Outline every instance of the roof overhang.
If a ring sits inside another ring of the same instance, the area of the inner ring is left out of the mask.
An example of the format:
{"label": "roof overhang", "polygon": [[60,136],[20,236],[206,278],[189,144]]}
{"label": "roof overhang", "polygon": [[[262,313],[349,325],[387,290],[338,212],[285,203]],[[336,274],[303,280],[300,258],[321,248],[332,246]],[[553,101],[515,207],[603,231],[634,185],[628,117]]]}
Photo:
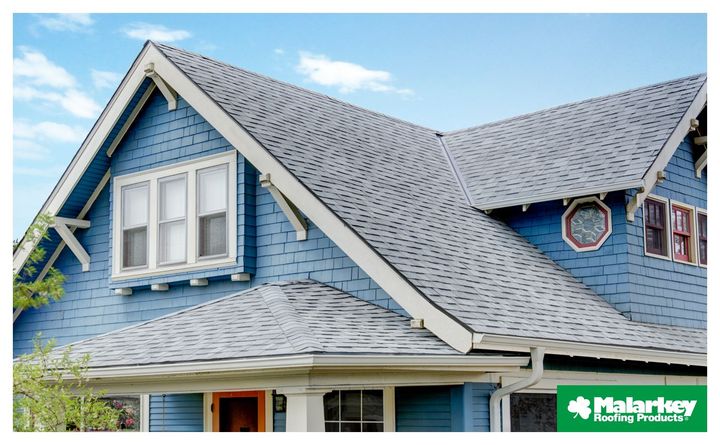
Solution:
{"label": "roof overhang", "polygon": [[473,340],[473,349],[510,351],[521,352],[529,352],[529,347],[542,347],[546,349],[546,354],[611,359],[626,361],[634,361],[707,367],[707,354],[645,348],[607,345],[557,340],[550,340],[475,333]]}
{"label": "roof overhang", "polygon": [[460,355],[442,356],[420,355],[395,356],[385,355],[308,354],[302,355],[213,361],[96,368],[89,368],[85,375],[94,389],[127,394],[135,394],[165,392],[197,392],[250,389],[275,389],[284,387],[313,386],[335,387],[342,386],[415,386],[445,384],[462,384],[468,381],[489,381],[490,373],[517,372],[530,363],[527,356],[477,355]]}

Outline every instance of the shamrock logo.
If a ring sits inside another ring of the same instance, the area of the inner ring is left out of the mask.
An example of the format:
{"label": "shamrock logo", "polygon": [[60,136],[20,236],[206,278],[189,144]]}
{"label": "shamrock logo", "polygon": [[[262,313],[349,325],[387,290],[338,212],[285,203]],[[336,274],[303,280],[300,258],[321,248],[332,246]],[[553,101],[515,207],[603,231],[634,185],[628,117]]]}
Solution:
{"label": "shamrock logo", "polygon": [[582,419],[587,420],[591,413],[590,404],[590,400],[587,399],[579,395],[576,400],[571,400],[568,405],[568,411],[575,414],[574,418],[580,415]]}

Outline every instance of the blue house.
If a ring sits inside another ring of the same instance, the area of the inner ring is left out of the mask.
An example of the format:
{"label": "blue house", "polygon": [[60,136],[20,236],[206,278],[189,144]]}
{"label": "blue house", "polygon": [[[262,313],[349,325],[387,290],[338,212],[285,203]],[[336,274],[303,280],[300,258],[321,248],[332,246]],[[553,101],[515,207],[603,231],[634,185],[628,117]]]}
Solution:
{"label": "blue house", "polygon": [[[14,312],[14,355],[30,352],[36,332],[90,358],[88,375],[93,386],[136,407],[140,431],[541,431],[555,429],[557,384],[706,384],[706,282],[707,270],[706,75],[698,75],[571,104],[465,130],[440,132],[387,116],[180,49],[147,42],[41,210],[56,217],[43,246],[48,254],[34,278],[41,279],[54,267],[66,276],[64,298],[41,308]],[[26,242],[14,253],[14,269],[21,270],[35,245]]]}

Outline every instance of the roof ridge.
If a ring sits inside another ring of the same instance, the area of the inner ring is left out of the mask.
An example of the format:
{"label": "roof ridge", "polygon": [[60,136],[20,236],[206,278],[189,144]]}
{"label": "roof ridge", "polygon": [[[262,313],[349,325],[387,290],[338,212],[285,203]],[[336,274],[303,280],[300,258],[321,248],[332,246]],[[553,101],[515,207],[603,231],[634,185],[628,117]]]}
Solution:
{"label": "roof ridge", "polygon": [[556,110],[567,107],[583,104],[589,102],[598,101],[625,94],[636,92],[642,90],[689,80],[690,79],[703,77],[707,78],[707,73],[698,73],[674,79],[654,83],[616,92],[565,103],[517,115],[512,116],[502,119],[481,124],[439,133],[443,136],[450,136],[465,132],[492,126],[527,117]]}
{"label": "roof ridge", "polygon": [[[308,326],[306,321],[295,309],[282,288],[286,284],[284,283],[279,285],[271,285],[258,289],[258,292],[263,299],[266,306],[271,313],[281,331],[284,333],[287,340],[298,352],[324,352],[323,346],[316,338],[312,330]],[[288,284],[301,284],[299,283],[286,283]],[[308,285],[312,283],[304,283]]]}
{"label": "roof ridge", "polygon": [[320,96],[342,105],[351,107],[357,110],[395,121],[399,123],[435,133],[439,132],[435,129],[428,127],[397,117],[363,107],[311,89],[302,87],[295,84],[277,79],[264,74],[249,70],[200,53],[173,46],[152,41],[147,41],[151,44],[161,49],[167,48],[196,56],[227,67],[260,77],[271,82],[276,83],[307,93]]}
{"label": "roof ridge", "polygon": [[58,346],[55,348],[66,348],[91,340],[104,337],[138,327],[161,320],[173,317],[208,306],[223,302],[223,301],[244,295],[268,287],[277,287],[296,283],[293,281],[280,281],[278,282],[264,283],[244,290],[188,307],[144,321],[117,329],[95,336]]}

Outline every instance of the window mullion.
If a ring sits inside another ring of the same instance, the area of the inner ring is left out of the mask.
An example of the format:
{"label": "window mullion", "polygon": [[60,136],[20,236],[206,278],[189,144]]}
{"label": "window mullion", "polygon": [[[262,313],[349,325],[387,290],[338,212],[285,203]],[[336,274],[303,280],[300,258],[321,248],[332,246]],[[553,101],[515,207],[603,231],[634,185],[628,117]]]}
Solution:
{"label": "window mullion", "polygon": [[155,269],[157,266],[158,234],[158,209],[159,209],[157,180],[156,178],[149,181],[149,202],[148,225],[148,264],[151,269]]}
{"label": "window mullion", "polygon": [[188,172],[187,179],[187,211],[186,216],[187,232],[186,230],[187,238],[187,264],[195,264],[197,260],[197,195],[196,170],[193,169]]}

